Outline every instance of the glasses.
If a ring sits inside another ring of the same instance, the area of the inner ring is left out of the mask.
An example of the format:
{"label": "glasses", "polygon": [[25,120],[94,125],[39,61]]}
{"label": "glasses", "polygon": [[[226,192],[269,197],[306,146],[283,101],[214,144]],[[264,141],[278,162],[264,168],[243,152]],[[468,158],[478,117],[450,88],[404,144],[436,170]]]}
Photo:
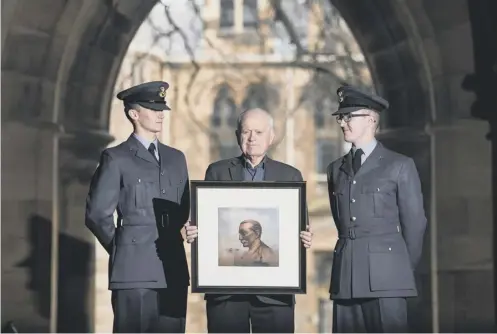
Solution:
{"label": "glasses", "polygon": [[353,117],[362,117],[371,116],[368,114],[344,114],[336,116],[336,120],[339,125],[343,119],[346,123],[350,122]]}

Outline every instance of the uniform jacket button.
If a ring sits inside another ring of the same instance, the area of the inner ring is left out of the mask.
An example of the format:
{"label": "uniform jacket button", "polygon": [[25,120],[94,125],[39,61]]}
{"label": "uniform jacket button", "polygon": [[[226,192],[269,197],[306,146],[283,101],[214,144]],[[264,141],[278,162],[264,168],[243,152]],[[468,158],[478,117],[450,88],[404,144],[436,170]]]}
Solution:
{"label": "uniform jacket button", "polygon": [[135,243],[136,241],[136,239],[134,238],[132,238],[132,242]]}
{"label": "uniform jacket button", "polygon": [[165,189],[162,189],[162,194],[165,194]]}

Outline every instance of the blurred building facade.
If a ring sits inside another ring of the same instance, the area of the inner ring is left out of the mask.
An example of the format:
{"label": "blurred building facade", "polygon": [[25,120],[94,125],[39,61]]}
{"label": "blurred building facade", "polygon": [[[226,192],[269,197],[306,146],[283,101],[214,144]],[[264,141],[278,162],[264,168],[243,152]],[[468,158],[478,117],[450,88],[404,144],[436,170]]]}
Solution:
{"label": "blurred building facade", "polygon": [[[303,57],[299,66],[295,66],[284,53],[278,49],[280,40],[272,26],[263,22],[271,22],[274,13],[265,1],[221,1],[207,1],[201,12],[206,27],[193,55],[186,53],[170,57],[133,50],[132,45],[123,62],[115,91],[146,81],[163,80],[171,83],[166,99],[173,110],[167,112],[163,130],[159,137],[162,142],[182,150],[186,156],[191,180],[203,179],[207,167],[211,162],[240,155],[235,135],[238,113],[249,108],[260,107],[270,112],[275,120],[276,139],[268,154],[273,158],[293,165],[301,171],[307,184],[307,197],[311,224],[315,235],[312,249],[307,254],[307,294],[297,296],[296,315],[296,331],[301,332],[326,332],[331,330],[332,305],[328,293],[333,255],[337,234],[331,215],[326,187],[326,166],[341,155],[349,148],[342,140],[341,129],[331,114],[337,107],[336,89],[340,86],[339,80],[355,80],[363,85],[371,86],[370,74],[360,50],[339,14],[331,8],[327,11],[316,3],[303,18],[298,33],[306,36],[307,44],[321,50],[320,56],[314,59]],[[104,331],[111,329],[110,294],[106,291],[107,255],[97,243],[99,257],[97,289],[96,329]],[[110,134],[116,138],[109,146],[113,146],[127,139],[132,131],[131,123],[125,118],[121,100],[113,99],[110,116]],[[206,331],[205,303],[201,294],[189,294],[187,331],[198,332]],[[338,37],[332,41],[320,35],[322,23],[327,18]],[[354,66],[347,67],[344,59],[354,62]],[[320,73],[318,67],[330,72]],[[186,248],[190,258],[190,247]]]}

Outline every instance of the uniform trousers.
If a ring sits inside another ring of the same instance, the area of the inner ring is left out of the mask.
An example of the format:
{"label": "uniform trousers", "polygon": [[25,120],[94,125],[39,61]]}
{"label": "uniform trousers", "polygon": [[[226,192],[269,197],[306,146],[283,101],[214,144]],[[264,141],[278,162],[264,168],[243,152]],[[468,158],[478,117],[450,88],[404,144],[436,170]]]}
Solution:
{"label": "uniform trousers", "polygon": [[255,296],[234,296],[226,300],[219,301],[211,300],[207,300],[206,306],[207,318],[208,333],[251,333],[290,333],[294,333],[294,305],[276,305],[263,303]]}
{"label": "uniform trousers", "polygon": [[185,332],[185,325],[188,288],[184,288],[164,289],[121,289],[112,291],[112,306],[114,313],[113,333],[142,333],[175,332],[173,333]]}
{"label": "uniform trousers", "polygon": [[333,309],[333,333],[356,333],[360,332],[377,333],[408,333],[407,310],[407,302],[405,298],[370,298],[366,299],[352,299],[334,300]]}

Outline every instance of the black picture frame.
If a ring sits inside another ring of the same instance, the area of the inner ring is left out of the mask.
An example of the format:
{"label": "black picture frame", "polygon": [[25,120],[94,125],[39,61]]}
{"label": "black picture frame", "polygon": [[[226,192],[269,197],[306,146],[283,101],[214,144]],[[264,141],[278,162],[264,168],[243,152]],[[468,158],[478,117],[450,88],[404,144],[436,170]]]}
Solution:
{"label": "black picture frame", "polygon": [[[285,203],[285,205],[292,206],[298,206],[298,217],[296,218],[298,226],[298,233],[305,231],[308,223],[308,214],[306,204],[306,181],[278,182],[273,182],[265,181],[257,182],[235,181],[209,181],[191,180],[191,224],[199,227],[199,233],[197,238],[191,245],[191,293],[198,293],[229,294],[306,294],[306,250],[299,236],[297,236],[298,243],[290,247],[296,247],[298,250],[298,259],[295,261],[298,266],[298,284],[294,286],[276,285],[267,286],[253,285],[228,286],[220,284],[218,285],[201,285],[198,278],[203,274],[199,266],[199,261],[203,260],[199,253],[198,240],[203,237],[200,231],[201,224],[208,224],[199,215],[199,201],[212,200],[212,198],[207,199],[199,198],[199,190],[204,189],[220,189],[231,190],[236,193],[244,189],[258,189],[263,190],[274,189],[294,191],[298,190],[298,203]],[[278,226],[281,232],[281,223]],[[241,202],[244,197],[240,197]]]}

